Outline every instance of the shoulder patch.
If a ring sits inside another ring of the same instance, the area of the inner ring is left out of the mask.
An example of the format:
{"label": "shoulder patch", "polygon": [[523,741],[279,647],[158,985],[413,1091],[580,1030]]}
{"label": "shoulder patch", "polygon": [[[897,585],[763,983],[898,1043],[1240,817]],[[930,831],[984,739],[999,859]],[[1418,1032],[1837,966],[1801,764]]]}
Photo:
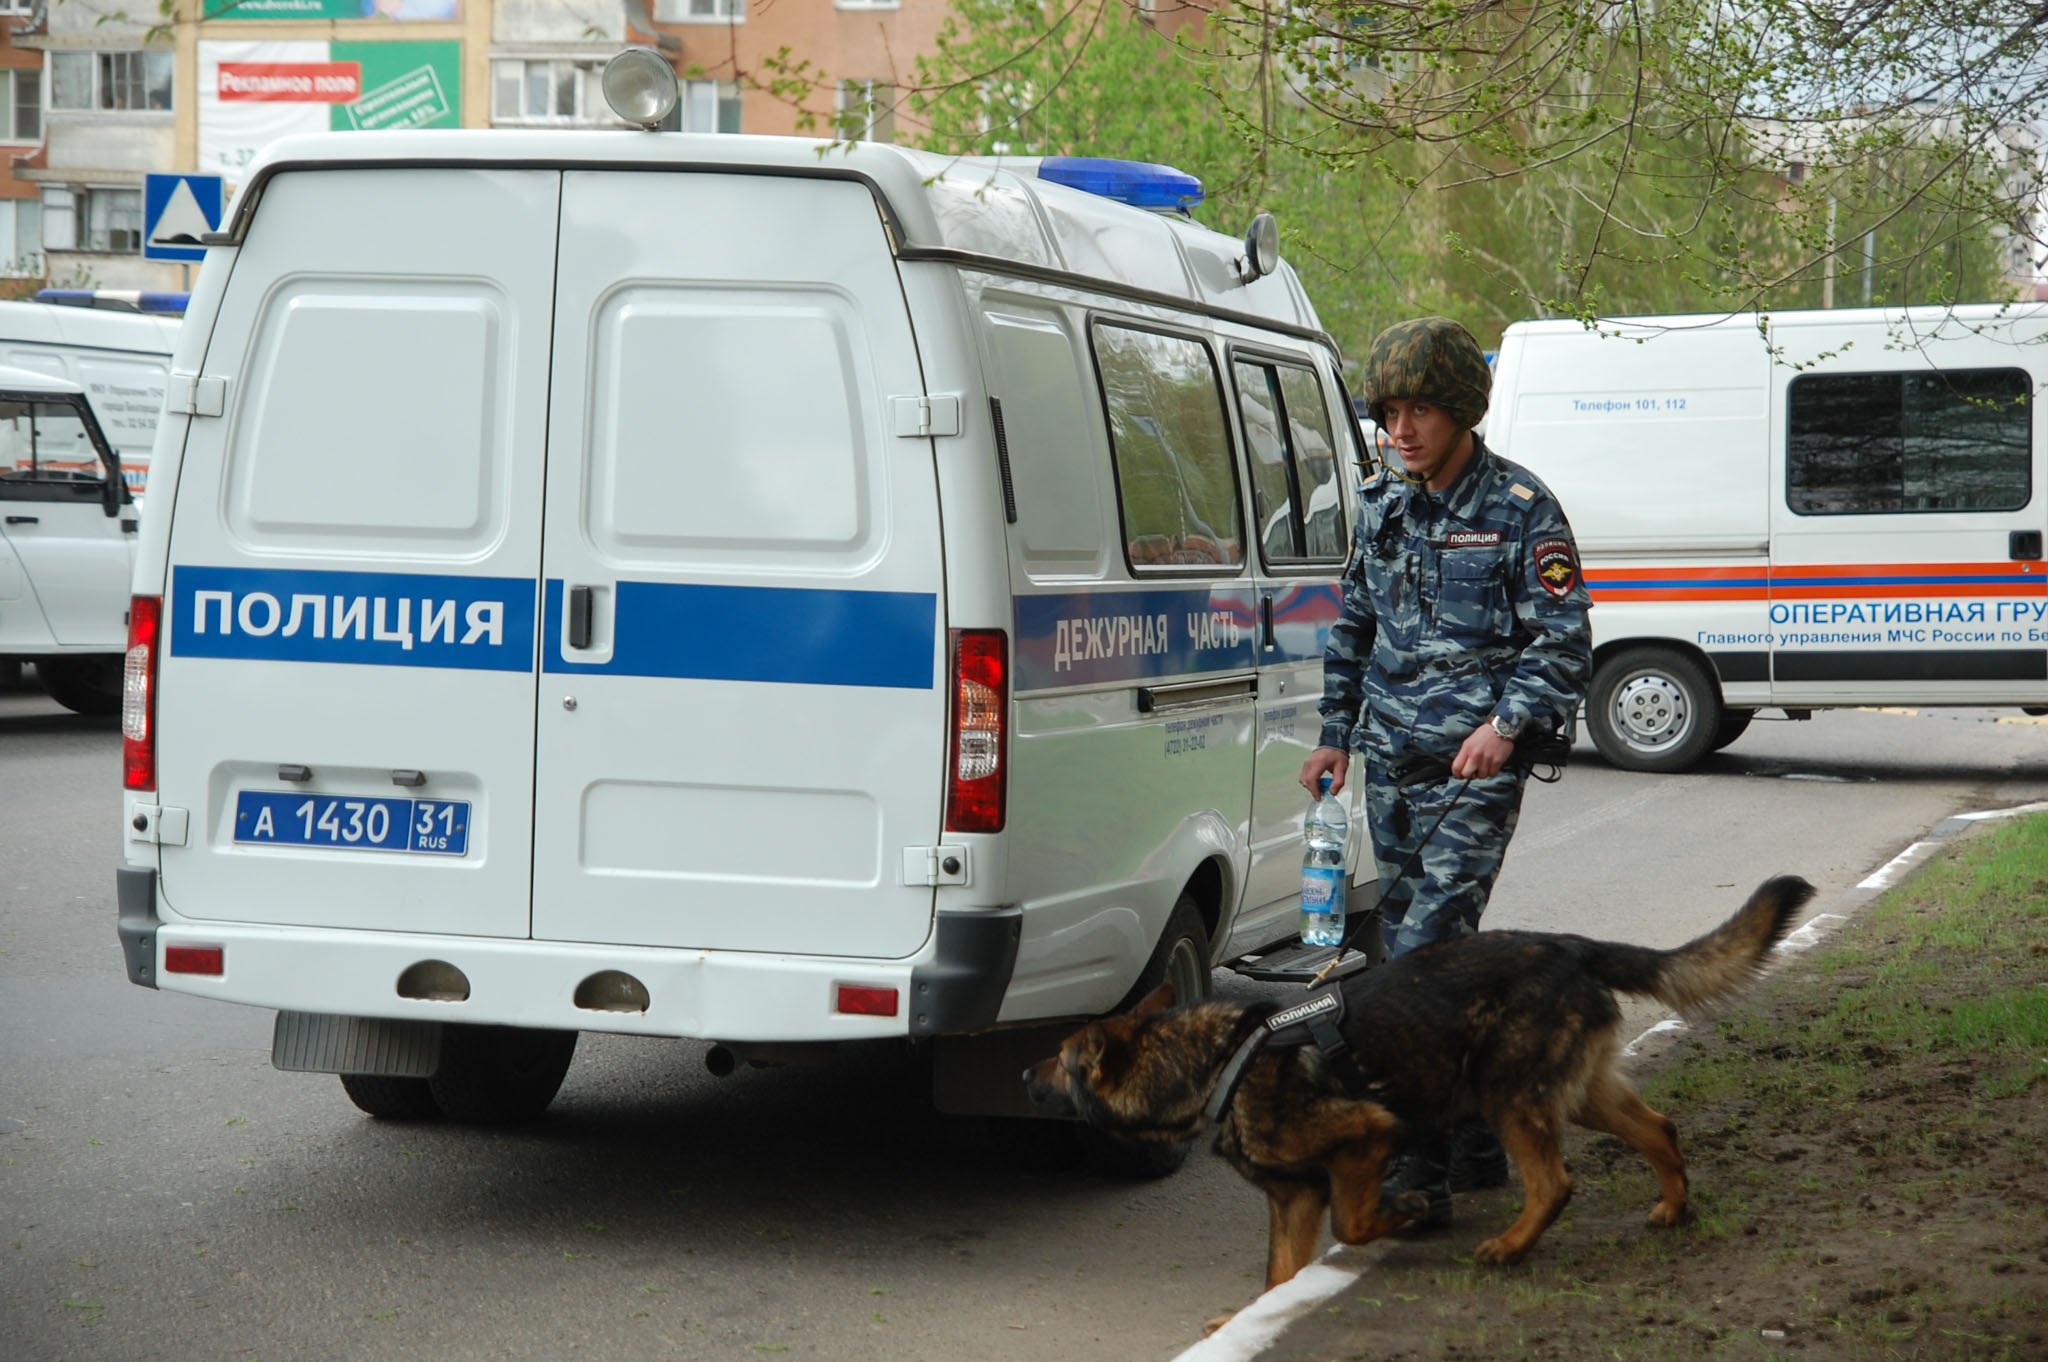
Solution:
{"label": "shoulder patch", "polygon": [[1567,596],[1578,582],[1579,572],[1572,544],[1563,537],[1551,537],[1536,542],[1532,550],[1536,578],[1552,597],[1561,599]]}
{"label": "shoulder patch", "polygon": [[1524,501],[1532,501],[1535,495],[1534,490],[1518,482],[1511,485],[1509,489],[1510,494]]}

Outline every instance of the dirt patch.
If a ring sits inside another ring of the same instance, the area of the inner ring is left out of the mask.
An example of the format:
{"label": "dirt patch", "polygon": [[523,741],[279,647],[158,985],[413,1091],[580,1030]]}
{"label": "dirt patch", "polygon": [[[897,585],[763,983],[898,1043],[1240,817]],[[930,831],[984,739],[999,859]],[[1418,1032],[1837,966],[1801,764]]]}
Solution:
{"label": "dirt patch", "polygon": [[1647,1100],[1676,1120],[1690,1167],[1694,1218],[1671,1230],[1646,1225],[1656,1181],[1635,1151],[1610,1138],[1577,1131],[1565,1142],[1575,1199],[1522,1266],[1478,1267],[1470,1250],[1513,1219],[1520,1187],[1461,1197],[1451,1231],[1401,1237],[1376,1269],[1288,1332],[1265,1356],[1272,1359],[1572,1359],[1805,1359],[2033,1362],[2048,1358],[2048,1051],[2037,1039],[2048,991],[2048,824],[2016,826],[1942,863],[1779,972],[1719,1021],[1684,1033],[1636,1073]]}

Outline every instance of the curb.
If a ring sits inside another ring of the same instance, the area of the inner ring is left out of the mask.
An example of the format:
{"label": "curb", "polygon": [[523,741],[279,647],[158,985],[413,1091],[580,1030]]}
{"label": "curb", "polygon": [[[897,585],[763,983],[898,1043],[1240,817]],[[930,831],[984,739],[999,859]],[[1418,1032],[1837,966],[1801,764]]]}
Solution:
{"label": "curb", "polygon": [[[1261,1294],[1209,1336],[1173,1356],[1172,1362],[1248,1362],[1277,1341],[1287,1328],[1357,1282],[1385,1255],[1386,1243],[1352,1246],[1335,1244],[1293,1278]],[[1946,844],[1981,823],[2048,811],[2048,801],[1951,815],[1859,882],[1831,905],[1841,910],[1818,912],[1774,947],[1774,960],[1815,947],[1879,894],[1904,880],[1946,849]],[[1661,1050],[1656,1043],[1682,1032],[1687,1025],[1675,1012],[1644,1032],[1622,1049],[1625,1056],[1640,1058],[1646,1045]]]}

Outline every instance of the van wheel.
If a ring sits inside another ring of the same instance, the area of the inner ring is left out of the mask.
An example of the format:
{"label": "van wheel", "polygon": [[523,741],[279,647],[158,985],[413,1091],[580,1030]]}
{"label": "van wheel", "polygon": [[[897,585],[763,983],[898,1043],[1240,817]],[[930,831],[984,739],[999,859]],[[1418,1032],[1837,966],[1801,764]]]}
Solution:
{"label": "van wheel", "polygon": [[531,1119],[544,1111],[556,1095],[569,1067],[577,1041],[577,1032],[449,1023],[444,1025],[440,1069],[427,1082],[435,1105],[450,1120],[468,1124],[499,1124]]}
{"label": "van wheel", "polygon": [[[1177,1006],[1206,1000],[1212,993],[1209,933],[1193,893],[1182,891],[1160,940],[1131,992],[1117,1010],[1126,1010],[1165,982],[1173,982]],[[1083,1126],[1079,1138],[1093,1164],[1108,1174],[1135,1179],[1154,1179],[1170,1175],[1183,1165],[1194,1141],[1161,1142],[1135,1140]]]}
{"label": "van wheel", "polygon": [[121,713],[123,694],[123,660],[114,656],[39,658],[35,665],[44,690],[57,703],[75,712],[86,715],[115,715]]}
{"label": "van wheel", "polygon": [[441,1111],[433,1098],[429,1079],[357,1074],[341,1074],[340,1081],[347,1095],[358,1108],[372,1117],[389,1120],[424,1120],[440,1117]]}
{"label": "van wheel", "polygon": [[1599,751],[1611,764],[1626,770],[1666,773],[1685,770],[1713,749],[1724,715],[1717,688],[1700,665],[1680,652],[1659,648],[1635,648],[1619,653],[1597,669],[1588,697],[1587,723]]}
{"label": "van wheel", "polygon": [[1724,709],[1710,749],[1717,752],[1735,742],[1747,729],[1755,713],[1754,709]]}

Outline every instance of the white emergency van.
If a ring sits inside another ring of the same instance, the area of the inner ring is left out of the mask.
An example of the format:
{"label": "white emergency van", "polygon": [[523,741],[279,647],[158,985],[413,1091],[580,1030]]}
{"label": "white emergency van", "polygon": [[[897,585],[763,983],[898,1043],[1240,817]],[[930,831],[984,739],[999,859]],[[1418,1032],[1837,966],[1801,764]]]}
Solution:
{"label": "white emergency van", "polygon": [[164,400],[164,385],[180,324],[177,316],[48,302],[0,302],[0,366],[34,371],[77,383],[90,397],[102,429],[118,455],[131,493],[139,499],[146,494],[149,453]]}
{"label": "white emergency van", "polygon": [[2048,307],[2017,305],[1602,319],[1593,330],[1571,320],[1514,323],[1503,338],[1487,438],[1549,483],[1572,521],[1592,597],[1596,671],[1584,715],[1607,759],[1632,770],[1677,771],[1737,739],[1759,707],[1803,718],[1820,707],[1875,704],[2048,706],[2048,471],[2033,414],[2048,367]]}
{"label": "white emergency van", "polygon": [[121,673],[137,517],[119,474],[119,458],[78,383],[26,370],[0,366],[0,662],[12,673],[30,661],[46,693],[66,707],[85,714],[112,715],[122,703]]}
{"label": "white emergency van", "polygon": [[715,1068],[869,1038],[933,1038],[941,1102],[955,1110],[1026,1111],[1017,1073],[1047,1035],[1165,977],[1200,995],[1211,969],[1295,938],[1305,800],[1295,780],[1317,737],[1322,650],[1338,601],[1358,452],[1331,342],[1269,234],[1243,242],[1106,196],[1173,205],[1199,187],[1176,173],[1118,163],[948,160],[896,148],[728,135],[375,132],[282,141],[252,171],[197,283],[175,360],[131,614],[121,934],[136,983],[278,1009],[277,1065],[338,1074],[367,1111],[493,1119],[546,1106],[580,1030],[712,1039]]}

